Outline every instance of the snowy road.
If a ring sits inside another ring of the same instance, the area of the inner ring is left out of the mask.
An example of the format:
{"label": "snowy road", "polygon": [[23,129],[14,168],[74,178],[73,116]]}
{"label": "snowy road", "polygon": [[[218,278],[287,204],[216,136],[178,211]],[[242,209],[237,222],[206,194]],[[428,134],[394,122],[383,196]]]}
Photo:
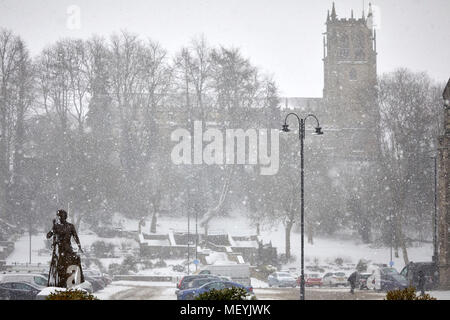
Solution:
{"label": "snowy road", "polygon": [[[339,289],[341,288],[322,288],[318,289],[314,288],[306,288],[305,296],[306,300],[380,300],[384,298],[386,294],[367,291],[361,291],[355,290],[355,295],[351,295],[348,288]],[[300,296],[299,288],[263,288],[261,289],[255,289],[255,293],[259,301],[260,300],[299,300],[299,294]]]}
{"label": "snowy road", "polygon": [[[114,282],[105,289],[97,294],[98,298],[112,300],[176,300],[175,290],[176,292],[175,283],[164,283],[138,282],[134,284],[130,281],[125,282]],[[385,294],[367,291],[355,291],[355,295],[351,295],[348,288],[306,288],[306,300],[379,300],[384,298]],[[254,290],[258,300],[299,300],[299,288],[256,288]]]}

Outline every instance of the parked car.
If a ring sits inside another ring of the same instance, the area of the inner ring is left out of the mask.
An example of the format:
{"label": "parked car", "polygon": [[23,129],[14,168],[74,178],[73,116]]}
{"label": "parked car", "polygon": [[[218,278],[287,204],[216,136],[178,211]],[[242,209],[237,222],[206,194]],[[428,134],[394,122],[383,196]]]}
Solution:
{"label": "parked car", "polygon": [[186,289],[189,289],[198,288],[207,283],[212,282],[222,281],[224,280],[218,277],[208,277],[206,278],[197,278],[192,280],[187,283],[187,285]]}
{"label": "parked car", "polygon": [[[313,273],[315,274],[305,274],[305,286],[310,287],[317,286],[321,287],[322,285],[322,278],[319,274]],[[297,280],[297,284],[300,285],[300,276]]]}
{"label": "parked car", "polygon": [[227,288],[231,288],[236,287],[245,289],[251,298],[254,295],[252,286],[245,286],[235,282],[215,281],[217,282],[211,282],[207,283],[200,287],[191,289],[181,290],[177,292],[177,300],[192,300],[199,295],[205,292],[207,292],[213,289],[220,290]]}
{"label": "parked car", "polygon": [[177,287],[179,290],[183,290],[187,288],[188,288],[188,283],[193,280],[195,279],[206,278],[212,278],[216,280],[217,276],[213,275],[205,274],[200,274],[196,275],[188,275],[181,278],[177,285]]}
{"label": "parked car", "polygon": [[333,287],[342,286],[347,286],[348,284],[347,278],[348,278],[344,272],[328,272],[330,273],[326,273],[322,279],[322,285],[327,286]]}
{"label": "parked car", "polygon": [[359,276],[359,290],[368,289],[367,284],[367,280],[370,275],[371,277],[371,273],[360,273]]}
{"label": "parked car", "polygon": [[267,279],[267,281],[269,285],[269,287],[275,286],[276,287],[291,287],[295,288],[297,285],[297,280],[294,276],[287,272],[286,272],[278,271],[280,272],[275,272],[269,275]]}
{"label": "parked car", "polygon": [[23,282],[2,282],[0,285],[0,299],[7,300],[35,300],[38,294],[41,290],[45,288],[44,286],[40,286],[35,284]]}
{"label": "parked car", "polygon": [[373,290],[386,291],[398,289],[404,289],[408,287],[408,282],[405,277],[398,273],[398,271],[394,268],[385,267],[381,267],[374,270],[372,274],[367,278],[366,284],[368,289]]}
{"label": "parked car", "polygon": [[424,273],[426,281],[425,282],[425,290],[430,290],[436,288],[439,284],[439,273],[438,268],[434,262],[411,262],[403,268],[400,274],[405,277],[409,285],[418,288],[419,276],[419,272],[421,271]]}
{"label": "parked car", "polygon": [[[48,279],[46,275],[30,273],[9,273],[0,275],[0,282],[24,282],[44,287],[47,287]],[[83,289],[90,293],[94,292],[93,291],[93,286],[89,281],[85,281],[73,287],[76,288]]]}
{"label": "parked car", "polygon": [[48,282],[46,277],[40,274],[24,273],[8,273],[6,274],[0,274],[0,283],[3,282],[24,282],[34,284],[38,286],[45,287],[46,287]]}

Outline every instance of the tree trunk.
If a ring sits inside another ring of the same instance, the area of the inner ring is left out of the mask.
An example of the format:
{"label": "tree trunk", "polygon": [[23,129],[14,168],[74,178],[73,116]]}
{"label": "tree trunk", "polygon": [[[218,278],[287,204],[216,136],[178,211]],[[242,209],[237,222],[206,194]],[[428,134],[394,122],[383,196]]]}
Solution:
{"label": "tree trunk", "polygon": [[400,247],[401,248],[404,261],[405,265],[409,264],[409,260],[407,251],[405,238],[403,234],[402,227],[402,221],[401,217],[402,213],[400,212],[396,214],[395,224],[396,232],[395,231],[396,237],[396,257],[398,257],[398,247]]}
{"label": "tree trunk", "polygon": [[285,252],[286,258],[288,261],[291,257],[291,244],[290,240],[292,227],[293,226],[293,222],[289,222],[286,224],[285,231]]}
{"label": "tree trunk", "polygon": [[407,251],[405,238],[402,232],[401,227],[402,226],[397,227],[399,228],[398,232],[399,236],[399,245],[402,251],[402,253],[405,265],[409,264],[409,260]]}
{"label": "tree trunk", "polygon": [[151,224],[150,231],[152,233],[156,233],[157,217],[156,209],[153,213]]}
{"label": "tree trunk", "polygon": [[313,228],[310,224],[308,227],[307,233],[308,239],[308,243],[310,244],[314,244],[313,240],[313,236],[314,232]]}

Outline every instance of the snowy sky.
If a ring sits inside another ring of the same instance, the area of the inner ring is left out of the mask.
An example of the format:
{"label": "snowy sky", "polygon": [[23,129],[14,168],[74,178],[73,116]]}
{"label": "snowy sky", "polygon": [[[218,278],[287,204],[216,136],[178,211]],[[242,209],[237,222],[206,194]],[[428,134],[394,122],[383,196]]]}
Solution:
{"label": "snowy sky", "polygon": [[[34,54],[47,45],[62,37],[77,37],[86,38],[93,34],[108,36],[111,32],[125,29],[156,40],[172,53],[189,42],[192,37],[204,34],[211,45],[222,44],[241,48],[245,55],[251,58],[252,62],[274,76],[284,96],[321,97],[323,88],[322,39],[327,9],[331,8],[331,0],[131,0],[0,0],[0,26],[9,28],[23,37]],[[402,66],[410,68],[415,71],[427,71],[435,80],[446,81],[450,75],[450,0],[374,0],[378,33],[378,73],[387,72]],[[355,17],[360,18],[364,1],[367,14],[368,0],[335,0],[338,17],[349,17],[351,8],[355,10]],[[67,27],[68,16],[67,9],[76,4],[80,10],[80,29],[71,29]]]}

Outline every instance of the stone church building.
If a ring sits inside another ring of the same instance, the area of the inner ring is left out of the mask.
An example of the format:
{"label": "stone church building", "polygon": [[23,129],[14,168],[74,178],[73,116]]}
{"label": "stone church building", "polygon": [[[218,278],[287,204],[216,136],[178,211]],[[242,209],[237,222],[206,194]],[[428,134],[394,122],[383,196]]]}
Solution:
{"label": "stone church building", "polygon": [[363,12],[360,18],[355,18],[352,10],[350,18],[338,18],[334,2],[332,9],[327,15],[323,43],[324,83],[323,98],[297,98],[293,97],[282,99],[281,103],[301,114],[314,113],[319,119],[327,134],[326,145],[320,147],[333,155],[334,160],[345,159],[345,163],[352,160],[359,162],[372,159],[377,151],[377,131],[378,115],[376,99],[377,67],[376,32],[373,27],[373,14],[370,6],[367,16]]}
{"label": "stone church building", "polygon": [[[323,35],[323,54],[324,74],[323,97],[319,98],[288,97],[281,100],[282,107],[287,107],[303,117],[312,112],[317,116],[327,138],[318,138],[307,133],[305,146],[310,149],[306,152],[306,172],[326,170],[326,174],[332,178],[332,184],[340,186],[342,190],[349,190],[361,184],[361,177],[368,176],[367,170],[371,170],[371,164],[379,154],[378,133],[379,116],[376,93],[377,77],[377,63],[376,32],[374,28],[373,13],[370,5],[367,14],[363,12],[356,16],[352,10],[348,18],[339,18],[334,2],[332,8],[326,16],[326,29]],[[307,128],[316,125],[312,122],[307,124]]]}

